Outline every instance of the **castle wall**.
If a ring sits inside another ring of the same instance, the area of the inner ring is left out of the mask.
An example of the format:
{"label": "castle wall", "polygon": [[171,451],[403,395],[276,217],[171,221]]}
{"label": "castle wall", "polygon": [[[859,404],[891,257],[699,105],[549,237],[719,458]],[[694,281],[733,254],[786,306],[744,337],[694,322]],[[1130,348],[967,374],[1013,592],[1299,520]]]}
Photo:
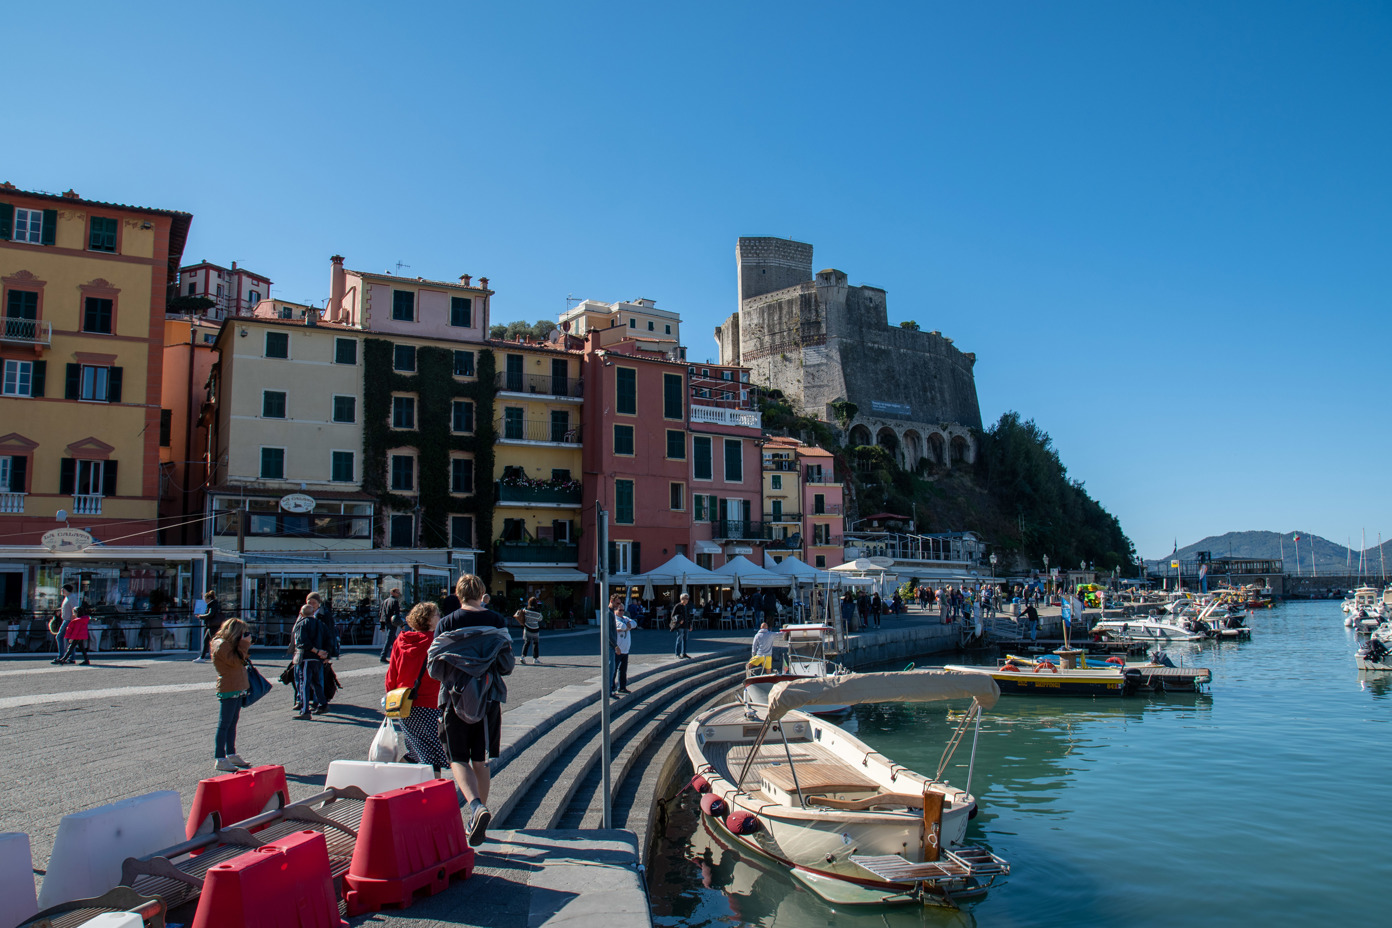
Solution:
{"label": "castle wall", "polygon": [[813,245],[780,238],[766,237],[742,237],[737,240],[736,253],[739,297],[741,301],[794,286],[812,280]]}

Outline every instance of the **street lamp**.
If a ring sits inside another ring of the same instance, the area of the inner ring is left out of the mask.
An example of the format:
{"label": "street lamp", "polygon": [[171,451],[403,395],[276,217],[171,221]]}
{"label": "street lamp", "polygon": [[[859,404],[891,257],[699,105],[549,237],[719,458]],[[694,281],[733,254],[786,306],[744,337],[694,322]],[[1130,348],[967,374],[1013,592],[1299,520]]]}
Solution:
{"label": "street lamp", "polygon": [[996,554],[992,553],[989,557],[989,561],[991,565],[992,569],[992,576],[994,580],[995,574],[995,568],[998,560]]}
{"label": "street lamp", "polygon": [[1049,571],[1049,558],[1047,554],[1042,557],[1044,568],[1044,578],[1045,588],[1051,591],[1052,587],[1051,587]]}

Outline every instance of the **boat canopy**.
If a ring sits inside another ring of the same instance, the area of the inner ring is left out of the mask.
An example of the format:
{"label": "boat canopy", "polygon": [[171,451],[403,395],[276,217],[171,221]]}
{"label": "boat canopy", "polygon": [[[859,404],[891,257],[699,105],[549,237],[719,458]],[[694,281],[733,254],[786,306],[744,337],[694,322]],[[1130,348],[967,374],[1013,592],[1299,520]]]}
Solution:
{"label": "boat canopy", "polygon": [[887,702],[923,702],[972,697],[988,710],[998,701],[1000,690],[994,679],[985,674],[932,670],[909,671],[851,674],[777,683],[770,691],[767,714],[768,721],[776,721],[790,711],[806,705],[834,703],[847,705]]}

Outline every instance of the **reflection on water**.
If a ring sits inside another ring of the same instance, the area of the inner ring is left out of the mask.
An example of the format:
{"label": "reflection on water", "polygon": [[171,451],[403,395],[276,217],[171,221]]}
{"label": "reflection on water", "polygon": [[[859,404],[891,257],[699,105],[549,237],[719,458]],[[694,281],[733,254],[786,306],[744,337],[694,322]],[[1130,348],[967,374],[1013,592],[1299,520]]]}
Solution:
{"label": "reflection on water", "polygon": [[[1347,806],[1354,800],[1343,785],[1380,783],[1392,768],[1392,673],[1358,672],[1337,603],[1292,603],[1252,616],[1252,642],[1172,647],[1171,657],[1215,670],[1211,695],[1169,693],[1122,698],[1005,697],[983,720],[970,784],[981,810],[968,829],[968,841],[989,847],[1012,863],[1013,876],[963,913],[917,906],[831,909],[771,862],[749,860],[702,826],[691,794],[673,804],[665,834],[654,848],[649,874],[655,921],[665,926],[944,925],[1087,925],[1164,926],[1196,920],[1203,924],[1381,922],[1386,912],[1376,897],[1392,876],[1385,840]],[[862,706],[840,723],[893,760],[930,776],[965,706],[941,704]],[[972,746],[967,737],[945,772],[950,783],[966,786]],[[1311,883],[1311,860],[1319,860],[1319,877]],[[1347,797],[1331,807],[1329,795]]]}

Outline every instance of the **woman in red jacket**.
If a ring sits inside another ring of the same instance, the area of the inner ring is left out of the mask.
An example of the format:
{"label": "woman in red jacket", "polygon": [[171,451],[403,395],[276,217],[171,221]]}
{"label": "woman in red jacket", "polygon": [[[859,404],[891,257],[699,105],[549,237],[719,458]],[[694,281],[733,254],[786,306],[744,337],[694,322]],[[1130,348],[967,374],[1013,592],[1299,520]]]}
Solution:
{"label": "woman in red jacket", "polygon": [[412,608],[406,619],[406,627],[398,636],[393,646],[385,680],[385,691],[401,688],[418,687],[409,716],[402,721],[409,753],[420,763],[433,765],[437,778],[442,769],[449,769],[449,762],[439,738],[439,682],[423,671],[435,627],[440,617],[438,609],[433,603],[420,603]]}

